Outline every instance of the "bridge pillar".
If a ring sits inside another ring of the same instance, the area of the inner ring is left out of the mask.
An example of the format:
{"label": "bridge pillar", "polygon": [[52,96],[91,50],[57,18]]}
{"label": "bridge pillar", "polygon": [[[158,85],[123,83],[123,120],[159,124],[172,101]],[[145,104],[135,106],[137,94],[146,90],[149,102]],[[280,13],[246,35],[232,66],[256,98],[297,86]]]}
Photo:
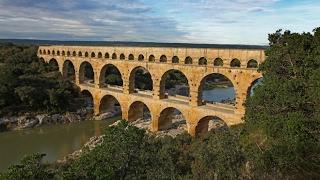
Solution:
{"label": "bridge pillar", "polygon": [[164,89],[165,89],[165,85],[153,85],[153,99],[163,99],[165,98],[165,94]]}
{"label": "bridge pillar", "polygon": [[203,98],[199,98],[199,93],[200,95],[199,91],[194,91],[190,90],[189,99],[189,105],[192,106],[200,106],[202,105],[202,101],[200,100]]}
{"label": "bridge pillar", "polygon": [[126,119],[125,120],[129,121],[129,108],[127,107],[121,106],[122,115],[122,119]]}
{"label": "bridge pillar", "polygon": [[[167,113],[163,115],[159,114],[161,115],[151,113],[152,121],[152,131],[154,132],[164,130],[170,129],[172,126],[172,118],[173,110],[175,109],[171,108],[173,109],[169,111],[171,112],[167,112]],[[171,116],[171,118],[169,117],[167,116]]]}
{"label": "bridge pillar", "polygon": [[195,123],[191,123],[187,122],[188,133],[192,136],[195,136],[196,134],[196,130],[197,124]]}
{"label": "bridge pillar", "polygon": [[236,108],[234,112],[236,113],[234,114],[244,115],[245,113],[245,106],[244,108],[243,104],[245,101],[248,95],[248,88],[251,86],[246,84],[247,85],[241,84],[243,85],[237,85],[234,87],[236,92],[236,102],[235,106]]}

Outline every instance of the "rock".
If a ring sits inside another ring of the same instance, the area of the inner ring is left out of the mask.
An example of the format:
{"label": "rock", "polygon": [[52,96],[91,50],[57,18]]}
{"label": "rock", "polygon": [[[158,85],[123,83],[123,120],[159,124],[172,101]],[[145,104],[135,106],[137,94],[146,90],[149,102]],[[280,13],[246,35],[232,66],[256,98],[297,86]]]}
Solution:
{"label": "rock", "polygon": [[38,120],[40,125],[41,124],[46,124],[50,121],[50,117],[48,117],[48,116],[44,114],[45,115],[37,115],[36,117]]}
{"label": "rock", "polygon": [[95,120],[102,120],[113,117],[116,115],[112,112],[108,112],[106,113],[100,114],[100,115],[95,117]]}

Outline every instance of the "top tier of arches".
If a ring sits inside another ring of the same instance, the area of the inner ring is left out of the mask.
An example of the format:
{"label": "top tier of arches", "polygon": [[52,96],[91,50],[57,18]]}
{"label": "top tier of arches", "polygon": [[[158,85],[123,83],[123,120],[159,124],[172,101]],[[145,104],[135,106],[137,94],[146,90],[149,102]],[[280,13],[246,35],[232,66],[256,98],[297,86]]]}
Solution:
{"label": "top tier of arches", "polygon": [[216,66],[246,68],[257,68],[260,63],[266,58],[263,50],[254,50],[232,49],[197,48],[175,48],[153,47],[111,47],[89,46],[39,46],[38,54],[57,56],[78,57],[89,58],[118,60],[137,61],[145,61],[163,63],[173,63],[204,66]]}

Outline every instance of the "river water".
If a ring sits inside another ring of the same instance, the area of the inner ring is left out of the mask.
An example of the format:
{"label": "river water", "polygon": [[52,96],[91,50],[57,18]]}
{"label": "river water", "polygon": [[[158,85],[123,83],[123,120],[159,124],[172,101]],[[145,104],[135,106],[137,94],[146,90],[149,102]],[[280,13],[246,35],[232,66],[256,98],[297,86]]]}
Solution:
{"label": "river water", "polygon": [[[103,134],[103,130],[111,124],[122,117],[116,117],[107,120],[99,121],[84,121],[76,123],[65,124],[61,124],[50,126],[41,127],[33,129],[20,131],[12,131],[0,133],[0,172],[6,171],[8,166],[11,164],[18,164],[25,155],[30,155],[33,153],[38,152],[48,154],[44,157],[44,161],[53,162],[81,148],[91,137]],[[224,99],[230,98],[231,99],[235,98],[235,92],[233,87],[228,88],[218,88],[203,91],[203,99],[208,100],[212,100],[219,102]]]}

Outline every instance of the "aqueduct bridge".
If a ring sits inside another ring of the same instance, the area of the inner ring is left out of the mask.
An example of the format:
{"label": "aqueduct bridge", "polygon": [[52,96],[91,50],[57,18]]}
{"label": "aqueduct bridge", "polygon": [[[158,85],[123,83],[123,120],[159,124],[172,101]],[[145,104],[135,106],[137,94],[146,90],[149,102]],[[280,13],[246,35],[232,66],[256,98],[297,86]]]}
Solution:
{"label": "aqueduct bridge", "polygon": [[[262,74],[257,72],[257,65],[265,60],[264,50],[260,49],[228,49],[206,48],[150,47],[103,46],[72,46],[55,45],[51,46],[39,46],[38,53],[38,57],[42,58],[50,64],[53,60],[58,66],[60,71],[64,77],[68,77],[68,67],[73,65],[75,72],[75,82],[79,87],[81,91],[85,90],[90,92],[93,98],[94,110],[95,115],[101,114],[113,108],[115,99],[119,102],[122,112],[122,117],[129,121],[133,121],[143,116],[143,107],[147,106],[151,114],[153,131],[168,129],[172,126],[172,116],[175,109],[179,110],[184,116],[186,120],[188,131],[191,135],[202,134],[208,131],[208,123],[211,118],[215,116],[220,118],[226,122],[228,126],[235,124],[242,123],[242,118],[245,112],[243,103],[247,98],[252,85],[258,79],[262,77]],[[236,93],[235,106],[218,103],[209,103],[202,100],[203,87],[207,77],[215,73],[222,74],[232,81]],[[189,97],[179,96],[170,96],[165,93],[165,82],[168,73],[173,70],[179,70],[186,76],[190,90]],[[136,70],[142,67],[150,71],[153,87],[153,91],[141,91],[134,88]],[[123,82],[123,87],[105,86],[105,72],[108,65],[113,65],[120,71]],[[94,75],[94,84],[85,83],[85,64],[91,64]]]}

